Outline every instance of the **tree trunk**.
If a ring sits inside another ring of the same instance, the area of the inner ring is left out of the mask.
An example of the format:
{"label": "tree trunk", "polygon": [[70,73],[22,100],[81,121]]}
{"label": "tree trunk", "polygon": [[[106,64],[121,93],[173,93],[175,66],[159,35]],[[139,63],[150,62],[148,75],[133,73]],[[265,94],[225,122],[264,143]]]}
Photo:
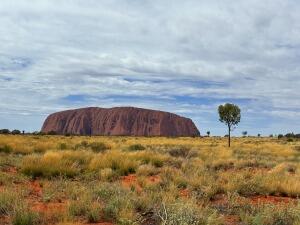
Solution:
{"label": "tree trunk", "polygon": [[229,125],[228,127],[228,147],[232,146],[231,145],[231,129]]}

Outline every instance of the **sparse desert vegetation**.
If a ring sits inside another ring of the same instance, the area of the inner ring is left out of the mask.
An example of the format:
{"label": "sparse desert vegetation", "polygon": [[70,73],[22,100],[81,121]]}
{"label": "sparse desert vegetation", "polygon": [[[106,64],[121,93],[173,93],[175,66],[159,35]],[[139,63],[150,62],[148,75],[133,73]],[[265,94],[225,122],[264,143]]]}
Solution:
{"label": "sparse desert vegetation", "polygon": [[0,224],[26,225],[43,224],[58,224],[62,225],[73,224],[92,224],[107,225],[116,224],[169,225],[218,224],[295,225],[300,224],[300,140],[284,138],[233,138],[231,148],[227,147],[227,139],[215,137],[198,138],[171,138],[155,137],[151,138],[119,137],[103,137],[28,135],[10,135],[2,134],[0,138]]}

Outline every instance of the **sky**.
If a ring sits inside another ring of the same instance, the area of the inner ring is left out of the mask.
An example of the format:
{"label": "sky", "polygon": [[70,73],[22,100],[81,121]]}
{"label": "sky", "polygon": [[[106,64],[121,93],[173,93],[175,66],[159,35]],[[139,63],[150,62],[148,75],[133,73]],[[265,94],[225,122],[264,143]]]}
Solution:
{"label": "sky", "polygon": [[232,134],[239,136],[243,130],[253,135],[261,134],[265,135],[291,132],[300,133],[300,0],[185,0],[8,0],[0,0],[0,128],[18,129],[29,131],[39,130],[48,114],[61,110],[92,106],[104,107],[131,106],[169,111],[192,119],[202,134],[209,130],[212,135],[223,135],[227,133],[225,125],[218,121],[217,107],[227,102],[239,105],[242,112],[241,122]]}

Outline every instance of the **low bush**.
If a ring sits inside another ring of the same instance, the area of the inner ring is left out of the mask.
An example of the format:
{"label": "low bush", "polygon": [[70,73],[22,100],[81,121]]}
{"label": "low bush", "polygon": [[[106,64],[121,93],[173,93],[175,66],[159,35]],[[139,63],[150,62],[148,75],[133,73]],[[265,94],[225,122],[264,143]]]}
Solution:
{"label": "low bush", "polygon": [[129,151],[138,151],[145,150],[145,147],[143,145],[139,144],[132,144],[134,145],[130,145],[128,148]]}
{"label": "low bush", "polygon": [[60,143],[58,146],[59,149],[62,150],[66,150],[67,148],[67,144],[65,143]]}
{"label": "low bush", "polygon": [[136,170],[138,166],[138,162],[133,159],[130,155],[126,154],[123,152],[116,151],[112,151],[103,154],[99,154],[95,157],[92,160],[89,166],[89,169],[93,171],[100,171],[101,169],[110,168],[118,174],[122,176],[127,175],[131,173],[135,173]]}
{"label": "low bush", "polygon": [[208,208],[200,208],[196,204],[187,202],[177,202],[170,204],[163,204],[157,209],[155,213],[158,218],[161,222],[161,224],[170,225],[189,225],[210,224],[215,224],[213,225],[223,224],[222,219],[218,216],[216,211]]}
{"label": "low bush", "polygon": [[3,215],[10,215],[13,210],[17,200],[17,198],[15,193],[7,190],[0,192],[0,216]]}
{"label": "low bush", "polygon": [[168,151],[169,154],[174,157],[180,157],[187,158],[189,154],[190,150],[190,148],[186,146],[179,146],[175,147],[169,150]]}
{"label": "low bush", "polygon": [[1,152],[6,153],[11,153],[12,151],[12,147],[6,144],[2,145],[0,145],[0,154]]}
{"label": "low bush", "polygon": [[101,217],[102,210],[100,206],[93,206],[89,208],[87,212],[87,219],[89,223],[98,223],[100,221]]}
{"label": "low bush", "polygon": [[105,205],[103,209],[104,218],[108,220],[109,219],[117,220],[115,219],[117,219],[122,206],[120,200],[117,198],[111,198]]}
{"label": "low bush", "polygon": [[92,151],[96,153],[103,152],[111,148],[109,147],[111,146],[109,146],[102,142],[92,142],[94,143],[90,143],[88,146],[92,149]]}
{"label": "low bush", "polygon": [[128,195],[128,191],[122,187],[116,184],[106,183],[101,183],[101,184],[95,187],[94,186],[93,193],[94,199],[99,199],[105,203],[106,202],[113,196],[123,196]]}
{"label": "low bush", "polygon": [[99,173],[100,180],[103,181],[112,181],[116,179],[117,179],[118,176],[115,171],[114,171],[110,168],[103,168],[105,169],[101,169]]}
{"label": "low bush", "polygon": [[288,205],[276,206],[270,204],[266,204],[264,205],[260,205],[257,207],[251,207],[249,211],[248,209],[246,213],[242,211],[241,210],[240,215],[242,224],[249,225],[257,224],[258,225],[294,225],[300,224],[300,205],[296,206],[292,205]]}
{"label": "low bush", "polygon": [[73,177],[78,174],[86,168],[88,164],[91,159],[91,155],[86,152],[81,152],[65,151],[63,152],[48,152],[41,156],[35,155],[29,155],[24,158],[21,166],[21,170],[24,174],[29,175],[33,177],[49,177],[62,175],[61,176]]}
{"label": "low bush", "polygon": [[259,194],[266,194],[269,192],[268,191],[264,184],[264,178],[263,174],[254,174],[250,171],[241,171],[238,173],[233,175],[232,173],[227,174],[227,176],[226,180],[228,180],[228,182],[226,185],[225,189],[228,191],[232,192],[236,192],[241,195],[244,196],[249,196]]}
{"label": "low bush", "polygon": [[134,210],[133,204],[132,202],[135,197],[132,192],[116,184],[107,183],[103,183],[93,189],[93,193],[94,199],[96,199],[104,203],[104,205],[102,209],[104,219],[109,220],[114,220],[119,222],[116,224],[122,224],[119,220],[126,221],[130,220],[133,214],[133,208]]}
{"label": "low bush", "polygon": [[12,215],[12,225],[36,225],[40,223],[40,218],[38,214],[34,212],[33,212],[27,207],[20,205],[22,206],[17,206]]}
{"label": "low bush", "polygon": [[158,172],[159,172],[157,168],[150,164],[151,165],[147,164],[145,165],[140,165],[137,170],[137,175],[150,176],[158,174]]}
{"label": "low bush", "polygon": [[141,161],[142,164],[151,164],[156,167],[162,167],[164,165],[164,161],[168,160],[167,159],[167,157],[159,154],[154,153],[156,152],[146,151],[142,151],[144,152],[137,152],[134,156],[135,159]]}
{"label": "low bush", "polygon": [[92,205],[91,200],[81,196],[81,198],[77,200],[73,201],[69,204],[69,209],[68,207],[69,214],[72,218],[73,217],[83,216],[83,217],[87,215],[89,211],[89,207]]}

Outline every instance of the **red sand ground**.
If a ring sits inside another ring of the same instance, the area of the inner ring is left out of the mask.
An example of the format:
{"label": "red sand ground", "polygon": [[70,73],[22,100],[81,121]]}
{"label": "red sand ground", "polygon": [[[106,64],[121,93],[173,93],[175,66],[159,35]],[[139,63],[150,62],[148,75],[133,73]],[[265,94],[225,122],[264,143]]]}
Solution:
{"label": "red sand ground", "polygon": [[[125,187],[129,188],[134,187],[138,193],[142,192],[142,188],[140,184],[138,183],[137,176],[134,174],[129,174],[131,175],[123,176],[121,179],[121,184]],[[146,182],[149,184],[155,184],[160,182],[161,180],[161,179],[158,175],[154,175],[146,178]]]}
{"label": "red sand ground", "polygon": [[179,191],[179,193],[180,197],[187,198],[190,196],[190,193],[188,189],[183,189]]}
{"label": "red sand ground", "polygon": [[[265,204],[281,205],[284,204],[297,203],[296,199],[288,197],[284,197],[270,196],[256,195],[258,196],[252,196],[245,198],[241,198],[240,201],[250,201],[248,202],[254,205]],[[228,204],[228,200],[226,195],[224,194],[219,194],[221,195],[216,195],[214,199],[210,202],[212,206],[222,207],[226,207]],[[225,213],[224,217],[225,223],[227,225],[236,225],[240,224],[239,217],[235,215],[226,215]]]}
{"label": "red sand ground", "polygon": [[254,196],[247,198],[250,199],[251,203],[256,204],[287,204],[294,203],[297,201],[293,198],[287,197],[267,196],[257,195],[259,196]]}
{"label": "red sand ground", "polygon": [[[42,202],[42,197],[43,189],[41,184],[39,180],[35,180],[27,183],[29,190],[30,190],[28,199],[27,199],[31,206],[32,210],[49,216],[53,215],[57,213],[61,213],[67,210],[67,202]],[[297,203],[296,199],[288,197],[266,196],[260,195],[252,196],[245,198],[246,202],[248,200],[253,204],[275,204],[277,205],[284,204]],[[128,188],[135,187],[138,192],[142,192],[142,187],[138,183],[137,176],[134,174],[129,174],[131,175],[121,177],[121,182],[123,186]],[[228,205],[228,200],[226,195],[221,194],[216,196],[211,202],[212,206],[224,206]],[[234,215],[224,215],[225,225],[239,225],[239,220],[238,216]],[[146,183],[159,183],[162,179],[157,175],[146,177]],[[17,168],[13,167],[7,167],[2,171],[11,174],[17,174]],[[191,195],[188,189],[182,189],[179,193],[181,197],[187,198]],[[0,224],[9,224],[9,218],[7,217],[0,217]],[[107,222],[102,222],[98,223],[94,223],[94,225],[114,225],[113,223]],[[87,225],[87,223],[74,223],[77,225]],[[0,191],[4,191],[4,186],[0,186]],[[21,185],[25,183],[23,183],[16,185]]]}
{"label": "red sand ground", "polygon": [[16,174],[17,172],[17,168],[12,166],[7,167],[3,168],[3,172],[5,172],[11,174]]}
{"label": "red sand ground", "polygon": [[224,216],[224,221],[225,225],[238,225],[241,223],[239,223],[240,221],[238,216],[234,215],[228,215]]}

